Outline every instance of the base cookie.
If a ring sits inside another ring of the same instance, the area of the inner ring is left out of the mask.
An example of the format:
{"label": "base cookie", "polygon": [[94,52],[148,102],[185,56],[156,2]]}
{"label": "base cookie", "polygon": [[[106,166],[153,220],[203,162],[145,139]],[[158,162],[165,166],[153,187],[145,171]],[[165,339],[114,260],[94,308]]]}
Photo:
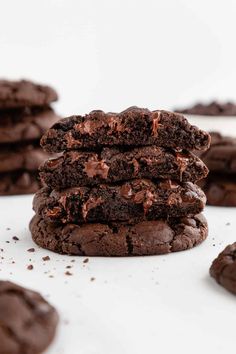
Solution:
{"label": "base cookie", "polygon": [[187,218],[150,221],[146,221],[131,225],[119,223],[105,224],[89,224],[79,225],[73,224],[61,225],[61,226],[45,222],[37,213],[30,222],[30,229],[34,242],[42,247],[58,253],[82,256],[134,256],[155,255],[186,250],[195,246],[202,242],[207,237],[208,229],[206,220],[202,214]]}

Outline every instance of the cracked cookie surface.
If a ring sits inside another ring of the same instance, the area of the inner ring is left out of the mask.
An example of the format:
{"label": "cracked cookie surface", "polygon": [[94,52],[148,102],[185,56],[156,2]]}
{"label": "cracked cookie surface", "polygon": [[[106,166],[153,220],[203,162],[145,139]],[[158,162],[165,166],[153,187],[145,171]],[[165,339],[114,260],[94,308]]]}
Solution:
{"label": "cracked cookie surface", "polygon": [[8,281],[0,281],[0,354],[40,354],[48,347],[54,337],[58,321],[58,315],[56,311],[40,294],[17,285]]}
{"label": "cracked cookie surface", "polygon": [[164,220],[146,221],[135,224],[119,223],[103,224],[99,223],[78,225],[74,224],[58,225],[52,223],[48,223],[36,214],[31,221],[30,226],[32,237],[36,244],[42,247],[58,253],[82,256],[134,256],[155,255],[186,250],[195,246],[204,241],[208,233],[208,229],[206,220],[202,214],[191,217]]}

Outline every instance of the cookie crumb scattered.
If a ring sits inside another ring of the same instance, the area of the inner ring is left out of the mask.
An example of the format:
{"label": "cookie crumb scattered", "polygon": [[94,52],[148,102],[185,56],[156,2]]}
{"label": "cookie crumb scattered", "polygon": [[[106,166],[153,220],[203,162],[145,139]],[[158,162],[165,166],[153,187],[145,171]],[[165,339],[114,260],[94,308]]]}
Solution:
{"label": "cookie crumb scattered", "polygon": [[74,275],[70,272],[68,271],[67,271],[66,270],[65,275],[70,276]]}
{"label": "cookie crumb scattered", "polygon": [[85,258],[83,261],[83,263],[88,263],[89,262],[89,258]]}
{"label": "cookie crumb scattered", "polygon": [[34,266],[31,264],[27,266],[28,271],[29,270],[33,270]]}
{"label": "cookie crumb scattered", "polygon": [[49,261],[50,259],[50,257],[49,256],[46,256],[42,257],[42,260],[45,261]]}
{"label": "cookie crumb scattered", "polygon": [[95,277],[91,277],[90,280],[91,282],[95,281],[96,278]]}
{"label": "cookie crumb scattered", "polygon": [[19,238],[17,236],[13,236],[12,239],[15,241],[19,241]]}
{"label": "cookie crumb scattered", "polygon": [[227,221],[226,226],[229,226],[230,224],[230,222],[228,222]]}
{"label": "cookie crumb scattered", "polygon": [[35,252],[35,248],[30,248],[26,251],[28,252],[32,252],[30,253]]}
{"label": "cookie crumb scattered", "polygon": [[69,265],[65,267],[68,269],[71,269],[73,267]]}

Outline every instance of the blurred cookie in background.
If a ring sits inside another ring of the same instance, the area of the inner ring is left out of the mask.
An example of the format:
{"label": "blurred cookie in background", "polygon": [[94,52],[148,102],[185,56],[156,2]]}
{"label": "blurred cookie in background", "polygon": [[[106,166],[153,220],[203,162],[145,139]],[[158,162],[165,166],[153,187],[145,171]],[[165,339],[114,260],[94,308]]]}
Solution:
{"label": "blurred cookie in background", "polygon": [[236,206],[236,138],[228,137],[216,132],[210,132],[211,138],[211,145],[208,151],[202,152],[197,152],[198,156],[202,159],[209,169],[210,171],[209,175],[203,180],[198,183],[204,191],[207,197],[207,202],[209,205],[222,206]]}
{"label": "blurred cookie in background", "polygon": [[58,96],[55,90],[48,86],[38,84],[25,80],[16,81],[0,80],[0,195],[23,194],[35,193],[40,187],[37,170],[40,164],[50,156],[41,150],[40,143],[40,139],[47,129],[60,119],[51,106],[51,103],[57,100]]}

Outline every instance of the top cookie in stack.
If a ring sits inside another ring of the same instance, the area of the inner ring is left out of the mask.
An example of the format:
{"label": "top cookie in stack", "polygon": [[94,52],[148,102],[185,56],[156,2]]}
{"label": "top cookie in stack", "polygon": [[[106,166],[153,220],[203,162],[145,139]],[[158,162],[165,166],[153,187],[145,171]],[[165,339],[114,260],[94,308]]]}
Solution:
{"label": "top cookie in stack", "polygon": [[37,170],[39,166],[49,155],[40,148],[39,142],[41,137],[46,130],[59,119],[50,106],[50,103],[57,100],[57,94],[52,88],[24,80],[18,81],[14,81],[0,80],[0,176],[0,195],[21,194],[32,193],[39,189],[39,184],[37,176]]}
{"label": "top cookie in stack", "polygon": [[205,194],[193,183],[207,176],[208,171],[204,163],[189,151],[197,149],[206,149],[209,145],[210,139],[208,134],[191,125],[182,115],[164,111],[152,111],[135,107],[131,107],[119,114],[94,111],[85,116],[75,116],[63,119],[48,130],[41,140],[42,147],[48,152],[64,152],[62,156],[45,162],[40,168],[41,179],[48,186],[41,189],[34,198],[34,208],[36,215],[31,222],[30,226],[33,238],[39,245],[58,252],[82,255],[115,256],[142,255],[166,253],[190,248],[204,240],[207,235],[207,222],[200,213],[205,205]]}

